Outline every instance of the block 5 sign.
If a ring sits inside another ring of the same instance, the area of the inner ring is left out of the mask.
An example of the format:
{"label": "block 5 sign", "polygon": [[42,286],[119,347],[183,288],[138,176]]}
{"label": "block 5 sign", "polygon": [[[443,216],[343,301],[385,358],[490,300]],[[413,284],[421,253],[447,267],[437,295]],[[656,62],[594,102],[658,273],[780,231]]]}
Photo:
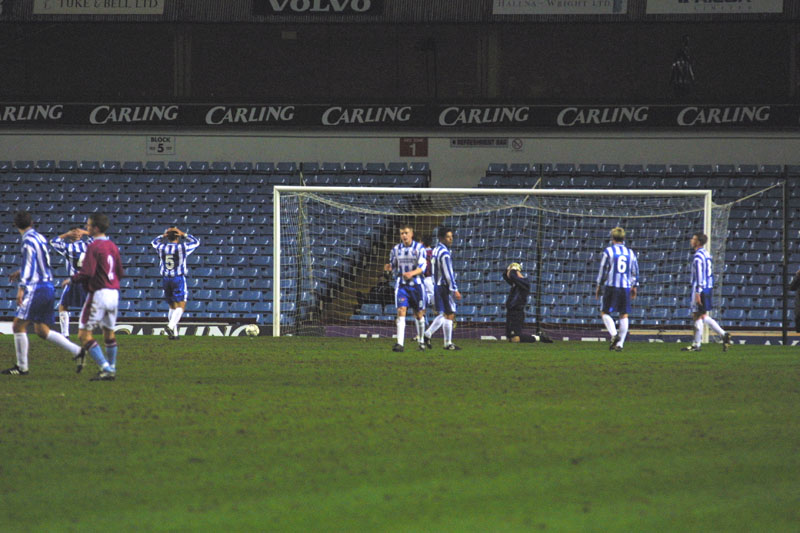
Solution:
{"label": "block 5 sign", "polygon": [[151,135],[147,137],[147,155],[175,155],[175,137],[170,135]]}

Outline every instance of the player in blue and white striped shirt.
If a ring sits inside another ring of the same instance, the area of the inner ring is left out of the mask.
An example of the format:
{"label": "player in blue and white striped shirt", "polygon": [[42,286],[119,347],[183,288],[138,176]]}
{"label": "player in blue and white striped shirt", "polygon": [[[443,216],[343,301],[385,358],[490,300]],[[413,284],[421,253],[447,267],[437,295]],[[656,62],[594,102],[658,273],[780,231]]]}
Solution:
{"label": "player in blue and white striped shirt", "polygon": [[22,237],[22,258],[21,269],[12,273],[9,277],[10,281],[20,281],[16,299],[17,307],[12,327],[14,338],[16,357],[16,365],[1,372],[6,375],[25,375],[29,374],[27,325],[34,322],[34,330],[37,335],[67,350],[76,358],[83,354],[83,350],[58,332],[50,330],[49,325],[52,321],[55,300],[52,274],[46,238],[34,230],[31,213],[20,211],[14,215],[14,225]]}
{"label": "player in blue and white striped shirt", "polygon": [[724,331],[718,323],[707,314],[713,309],[712,296],[714,281],[712,257],[704,247],[708,240],[708,236],[703,233],[694,233],[691,239],[690,244],[695,251],[692,262],[691,275],[692,294],[691,299],[691,310],[694,326],[694,341],[691,346],[682,348],[682,351],[700,351],[704,325],[711,327],[723,340],[723,351],[727,351],[732,342],[730,334]]}
{"label": "player in blue and white striped shirt", "polygon": [[[624,245],[625,235],[624,228],[616,227],[611,231],[612,245],[604,250],[597,279],[596,297],[599,298],[603,288],[601,315],[603,322],[611,336],[610,350],[622,351],[629,328],[629,321],[628,316],[631,310],[631,300],[636,297],[638,284],[638,265],[636,254]],[[619,330],[618,332],[611,314],[613,312],[619,313]]]}
{"label": "player in blue and white striped shirt", "polygon": [[50,243],[53,249],[65,258],[68,274],[68,278],[62,283],[63,291],[58,307],[61,332],[65,337],[69,337],[69,307],[82,308],[86,300],[87,292],[84,286],[80,284],[72,284],[68,281],[80,270],[88,246],[93,240],[90,236],[88,241],[83,241],[82,237],[89,234],[84,229],[76,227],[54,239]]}
{"label": "player in blue and white striped shirt", "polygon": [[397,309],[397,341],[393,348],[394,352],[402,352],[404,348],[404,343],[407,309],[411,306],[414,310],[420,351],[425,349],[424,337],[425,327],[425,302],[424,283],[422,277],[426,267],[426,254],[424,245],[413,240],[414,232],[413,228],[406,224],[400,228],[401,243],[394,246],[390,254],[389,262],[384,266],[384,270],[393,272],[396,277],[395,290],[395,297]]}
{"label": "player in blue and white striped shirt", "polygon": [[164,234],[157,237],[152,241],[152,246],[156,249],[160,262],[160,270],[164,292],[164,297],[170,308],[166,330],[170,340],[178,340],[178,323],[185,309],[188,291],[185,276],[188,272],[186,263],[188,256],[196,250],[200,243],[198,239],[182,231],[176,227],[166,229]]}
{"label": "player in blue and white striped shirt", "polygon": [[453,270],[451,253],[449,248],[453,242],[454,236],[452,230],[442,226],[438,233],[439,243],[433,251],[431,262],[433,267],[434,289],[434,296],[436,304],[436,308],[439,313],[425,333],[425,342],[427,347],[431,348],[431,337],[441,326],[444,334],[444,350],[460,350],[452,341],[453,324],[456,314],[456,305],[455,300],[461,300],[462,297],[457,287],[456,276]]}

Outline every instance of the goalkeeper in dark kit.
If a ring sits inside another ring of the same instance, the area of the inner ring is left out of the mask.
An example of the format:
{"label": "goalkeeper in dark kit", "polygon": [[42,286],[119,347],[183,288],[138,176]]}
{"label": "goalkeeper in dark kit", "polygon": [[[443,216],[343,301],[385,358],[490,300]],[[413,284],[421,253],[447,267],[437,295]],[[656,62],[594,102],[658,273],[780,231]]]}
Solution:
{"label": "goalkeeper in dark kit", "polygon": [[506,337],[511,342],[537,342],[552,343],[551,339],[544,334],[537,335],[523,334],[522,330],[525,322],[525,310],[530,292],[530,282],[521,269],[521,265],[515,262],[510,264],[503,273],[503,278],[511,287],[506,300]]}

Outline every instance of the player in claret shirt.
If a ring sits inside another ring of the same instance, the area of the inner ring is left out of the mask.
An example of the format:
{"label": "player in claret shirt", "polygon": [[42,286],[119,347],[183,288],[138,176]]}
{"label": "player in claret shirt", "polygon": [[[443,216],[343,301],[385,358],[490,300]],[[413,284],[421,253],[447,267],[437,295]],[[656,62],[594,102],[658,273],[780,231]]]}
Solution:
{"label": "player in claret shirt", "polygon": [[[88,295],[80,316],[79,337],[84,351],[77,359],[79,373],[84,363],[83,353],[88,352],[101,369],[91,381],[113,381],[116,376],[116,363],[118,349],[114,330],[118,311],[120,280],[123,275],[122,261],[117,246],[105,235],[110,225],[108,217],[103,214],[96,213],[89,216],[85,229],[94,240],[87,249],[81,270],[72,279],[72,283],[83,283],[87,289]],[[105,354],[91,334],[97,327],[102,327],[106,350]]]}

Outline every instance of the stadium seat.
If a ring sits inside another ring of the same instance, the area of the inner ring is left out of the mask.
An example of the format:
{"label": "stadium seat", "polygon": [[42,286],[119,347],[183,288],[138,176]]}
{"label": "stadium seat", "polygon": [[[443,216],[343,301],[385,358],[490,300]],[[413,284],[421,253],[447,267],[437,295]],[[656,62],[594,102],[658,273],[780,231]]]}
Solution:
{"label": "stadium seat", "polygon": [[253,302],[262,300],[263,296],[261,291],[255,290],[244,290],[239,296],[239,301],[248,301]]}
{"label": "stadium seat", "polygon": [[247,301],[238,301],[230,303],[229,311],[233,313],[246,314],[251,312],[251,302]]}
{"label": "stadium seat", "polygon": [[383,307],[379,304],[363,304],[361,307],[361,315],[373,316],[377,317],[383,315]]}
{"label": "stadium seat", "polygon": [[205,307],[206,311],[213,314],[218,314],[227,313],[229,308],[229,302],[216,300],[207,303]]}

